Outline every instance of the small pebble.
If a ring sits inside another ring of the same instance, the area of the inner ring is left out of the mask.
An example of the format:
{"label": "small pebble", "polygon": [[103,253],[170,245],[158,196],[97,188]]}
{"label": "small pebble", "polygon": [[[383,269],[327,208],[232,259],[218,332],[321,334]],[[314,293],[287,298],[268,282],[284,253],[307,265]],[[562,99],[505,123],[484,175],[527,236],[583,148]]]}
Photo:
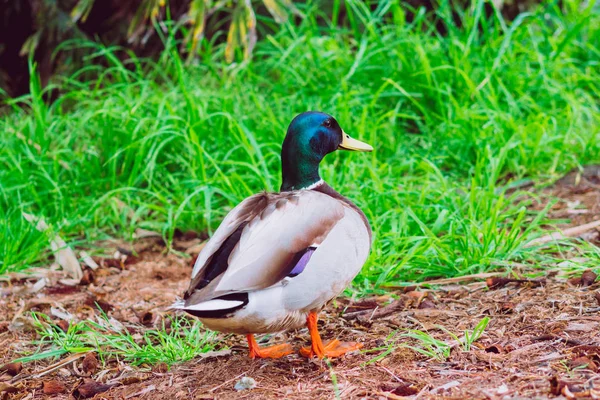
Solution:
{"label": "small pebble", "polygon": [[256,387],[256,382],[253,378],[249,377],[244,377],[237,381],[234,387],[235,390],[239,391],[248,389],[249,390],[250,390]]}

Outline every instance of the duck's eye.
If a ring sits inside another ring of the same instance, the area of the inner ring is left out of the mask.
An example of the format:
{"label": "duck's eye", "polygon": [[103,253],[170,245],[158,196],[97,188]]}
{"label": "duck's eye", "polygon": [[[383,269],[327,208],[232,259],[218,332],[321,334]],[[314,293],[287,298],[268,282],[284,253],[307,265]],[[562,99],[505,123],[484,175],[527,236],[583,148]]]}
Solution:
{"label": "duck's eye", "polygon": [[329,128],[332,126],[332,122],[331,119],[326,119],[322,124],[324,127]]}

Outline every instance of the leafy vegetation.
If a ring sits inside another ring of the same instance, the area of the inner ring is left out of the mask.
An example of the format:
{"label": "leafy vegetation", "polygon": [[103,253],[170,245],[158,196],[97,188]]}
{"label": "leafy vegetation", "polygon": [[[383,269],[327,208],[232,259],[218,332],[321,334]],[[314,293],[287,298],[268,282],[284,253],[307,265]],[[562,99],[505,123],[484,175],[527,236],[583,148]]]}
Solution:
{"label": "leafy vegetation", "polygon": [[[87,67],[57,82],[63,95],[50,104],[43,99],[51,87],[44,89],[34,72],[29,94],[9,101],[12,110],[0,122],[0,208],[7,227],[1,234],[16,238],[20,244],[1,247],[2,272],[33,266],[46,258],[47,238],[34,232],[22,218],[22,211],[42,217],[72,245],[90,249],[99,238],[116,237],[134,240],[137,227],[159,231],[170,244],[177,229],[212,232],[231,207],[254,192],[279,189],[279,147],[292,116],[314,108],[334,115],[347,132],[375,146],[373,154],[334,154],[322,163],[322,177],[364,209],[375,231],[373,252],[355,285],[365,291],[374,285],[482,272],[501,267],[510,269],[516,262],[536,268],[555,262],[556,252],[525,245],[547,222],[543,213],[530,210],[535,195],[519,189],[526,181],[542,186],[574,167],[600,161],[600,67],[600,16],[591,5],[581,10],[576,2],[547,2],[508,23],[498,11],[486,18],[482,0],[459,12],[459,24],[450,16],[458,11],[442,4],[433,18],[420,12],[408,23],[396,3],[383,1],[373,10],[356,2],[348,10],[366,29],[324,28],[316,20],[333,21],[309,4],[300,24],[285,23],[279,32],[256,44],[254,60],[231,65],[221,61],[227,43],[215,44],[215,51],[200,64],[187,65],[178,52],[177,26],[159,32],[166,48],[157,61],[122,57],[124,49],[85,42],[68,44],[93,50]],[[384,16],[395,15],[393,25]],[[446,27],[443,36],[435,24]]]}
{"label": "leafy vegetation", "polygon": [[[274,32],[293,15],[302,16],[292,0],[189,0],[178,1],[156,0],[138,0],[125,2],[114,0],[24,0],[6,3],[0,20],[0,37],[11,40],[0,40],[0,99],[4,93],[14,96],[26,93],[27,71],[26,67],[27,57],[33,57],[40,66],[40,75],[44,83],[50,81],[53,76],[72,72],[77,68],[86,67],[89,53],[85,47],[62,46],[63,42],[70,40],[92,40],[109,45],[125,45],[129,52],[152,57],[158,55],[162,49],[159,32],[165,30],[168,23],[177,25],[178,49],[191,62],[213,52],[216,44],[225,43],[224,50],[218,54],[228,62],[249,58],[258,39],[268,33]],[[340,0],[335,0],[332,12],[340,13]]]}
{"label": "leafy vegetation", "polygon": [[418,330],[412,330],[402,336],[402,337],[415,339],[419,345],[415,346],[405,345],[409,348],[417,352],[430,358],[435,359],[441,362],[446,361],[450,356],[452,347],[447,343],[441,340],[436,339],[428,333]]}
{"label": "leafy vegetation", "polygon": [[472,331],[466,330],[465,331],[462,338],[460,338],[444,328],[443,330],[447,333],[451,335],[455,340],[461,344],[463,351],[467,352],[471,350],[472,344],[478,340],[481,337],[488,325],[490,320],[489,317],[484,317],[473,329]]}
{"label": "leafy vegetation", "polygon": [[168,365],[189,360],[208,352],[213,351],[219,345],[215,332],[205,330],[197,320],[191,320],[179,317],[173,317],[162,322],[162,327],[158,329],[145,329],[139,334],[133,334],[117,321],[104,315],[95,322],[89,319],[69,324],[68,329],[65,331],[53,323],[49,317],[40,313],[32,313],[34,326],[40,338],[36,343],[39,347],[37,352],[30,356],[26,356],[16,360],[23,362],[61,356],[65,354],[95,351],[102,360],[109,358],[117,358],[134,365],[164,363]]}
{"label": "leafy vegetation", "polygon": [[[405,347],[425,356],[443,363],[450,357],[453,345],[443,340],[438,339],[429,333],[424,331],[414,329],[397,336],[397,332],[392,333],[385,338],[383,346],[364,351],[367,353],[376,352],[380,352],[379,354],[363,364],[363,366],[375,363],[385,358],[401,347]],[[472,330],[464,330],[462,337],[452,332],[443,326],[437,324],[435,329],[439,329],[448,335],[459,345],[461,350],[465,352],[471,351],[473,343],[480,339],[488,325],[490,321],[489,317],[483,317]],[[407,340],[414,342],[414,344],[408,344]],[[400,339],[404,343],[398,344]]]}

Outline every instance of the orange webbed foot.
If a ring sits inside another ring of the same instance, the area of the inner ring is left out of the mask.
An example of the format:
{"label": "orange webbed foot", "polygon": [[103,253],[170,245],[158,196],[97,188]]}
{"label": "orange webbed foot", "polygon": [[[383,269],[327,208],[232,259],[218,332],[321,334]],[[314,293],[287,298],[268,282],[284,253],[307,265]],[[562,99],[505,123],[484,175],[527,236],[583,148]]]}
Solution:
{"label": "orange webbed foot", "polygon": [[249,357],[253,359],[256,358],[272,358],[274,359],[283,357],[292,353],[293,351],[291,345],[287,344],[282,344],[266,347],[259,347],[253,335],[249,334],[247,338],[249,345]]}
{"label": "orange webbed foot", "polygon": [[342,342],[337,339],[333,339],[335,340],[330,341],[323,346],[322,349],[317,346],[317,348],[313,349],[313,346],[301,348],[300,353],[302,356],[310,358],[316,356],[321,359],[325,357],[332,358],[341,356],[349,352],[356,351],[363,347],[362,343],[354,342]]}
{"label": "orange webbed foot", "polygon": [[273,346],[255,349],[250,350],[250,357],[254,359],[255,358],[271,358],[275,359],[283,357],[292,353],[293,351],[291,345],[287,344],[280,344]]}

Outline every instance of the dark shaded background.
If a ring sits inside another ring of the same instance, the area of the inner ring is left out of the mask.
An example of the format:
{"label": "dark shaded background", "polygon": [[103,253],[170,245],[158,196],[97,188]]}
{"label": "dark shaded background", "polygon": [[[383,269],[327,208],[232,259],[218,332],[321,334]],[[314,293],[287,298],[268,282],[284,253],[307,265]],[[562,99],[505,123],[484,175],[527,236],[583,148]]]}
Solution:
{"label": "dark shaded background", "polygon": [[[0,97],[3,91],[10,97],[15,97],[29,92],[28,56],[33,55],[44,87],[54,74],[67,73],[80,66],[85,50],[72,48],[68,51],[57,51],[57,47],[66,40],[72,39],[95,40],[107,45],[118,45],[126,47],[142,57],[151,57],[159,54],[163,46],[150,20],[140,16],[140,11],[145,4],[144,0],[95,0],[87,18],[77,20],[72,17],[71,12],[79,0],[0,0],[0,8],[2,12],[0,19]],[[408,21],[412,20],[413,10],[423,7],[430,12],[438,34],[445,34],[445,27],[443,21],[437,20],[434,12],[439,4],[435,1],[410,0],[403,3],[406,9]],[[229,16],[228,10],[216,13],[207,21],[206,36],[209,38],[221,29],[226,29]],[[177,21],[184,18],[189,8],[189,0],[170,0],[167,5],[171,19]],[[502,5],[502,12],[506,18],[511,19],[528,7],[530,1],[516,1]],[[332,0],[319,2],[319,6],[328,16],[332,8]],[[269,16],[258,1],[255,6],[257,15]],[[340,25],[348,24],[343,7],[338,20]],[[453,6],[460,7],[469,7],[469,1],[459,0]],[[369,5],[373,10],[377,5],[377,0],[369,0]],[[486,4],[486,12],[489,16],[493,11],[490,4]],[[166,18],[164,10],[160,10],[159,20]],[[456,13],[454,17],[456,24],[460,26],[460,19]],[[132,29],[132,21],[136,22],[135,29]],[[304,4],[297,2],[299,8]],[[259,29],[259,41],[262,35]],[[223,34],[219,40],[225,40]]]}

